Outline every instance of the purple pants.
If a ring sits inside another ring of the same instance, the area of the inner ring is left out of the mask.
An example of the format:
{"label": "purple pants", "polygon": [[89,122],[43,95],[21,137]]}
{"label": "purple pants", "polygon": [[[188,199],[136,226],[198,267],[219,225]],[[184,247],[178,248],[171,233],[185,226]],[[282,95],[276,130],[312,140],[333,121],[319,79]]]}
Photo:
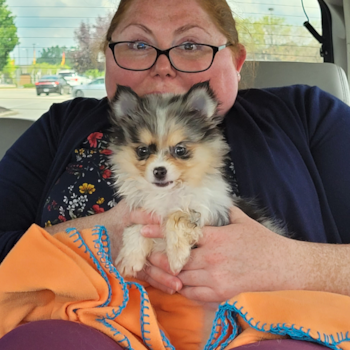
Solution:
{"label": "purple pants", "polygon": [[[38,321],[29,323],[18,327],[0,339],[0,350],[94,350],[98,349],[109,350],[122,350],[122,348],[113,340],[99,331],[84,325],[67,321],[57,320],[50,320],[46,321]],[[258,343],[242,346],[234,349],[241,350],[319,350],[326,349],[326,347],[308,342],[292,340],[267,340]]]}

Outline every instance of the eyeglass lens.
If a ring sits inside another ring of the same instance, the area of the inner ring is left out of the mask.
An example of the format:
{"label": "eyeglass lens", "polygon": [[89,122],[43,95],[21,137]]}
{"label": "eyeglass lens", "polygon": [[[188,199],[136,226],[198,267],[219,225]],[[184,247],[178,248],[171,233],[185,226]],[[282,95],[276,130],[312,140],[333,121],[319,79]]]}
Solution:
{"label": "eyeglass lens", "polygon": [[[184,44],[173,48],[169,51],[169,55],[172,65],[179,70],[190,72],[205,70],[210,67],[213,57],[213,49],[209,46],[189,43],[191,44]],[[119,66],[127,69],[140,70],[149,69],[154,64],[157,57],[157,50],[149,45],[142,43],[119,43],[114,46],[114,54]]]}

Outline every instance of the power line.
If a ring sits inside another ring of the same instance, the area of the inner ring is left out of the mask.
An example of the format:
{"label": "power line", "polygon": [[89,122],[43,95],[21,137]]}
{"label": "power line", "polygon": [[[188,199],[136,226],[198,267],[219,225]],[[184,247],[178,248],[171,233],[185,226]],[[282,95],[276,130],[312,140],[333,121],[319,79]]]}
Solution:
{"label": "power line", "polygon": [[[17,20],[18,19],[34,19],[32,18],[39,19],[53,19],[51,18],[60,19],[95,19],[100,18],[104,19],[105,18],[109,18],[106,16],[86,16],[78,17],[62,16],[64,17],[56,16],[15,16]],[[5,19],[6,17],[4,16],[2,17],[0,17],[0,19]]]}
{"label": "power line", "polygon": [[102,9],[115,9],[118,7],[116,6],[62,6],[54,5],[50,6],[46,5],[22,5],[24,6],[16,5],[14,6],[10,5],[9,8],[62,8],[66,9],[77,8],[86,8],[91,9],[95,8]]}

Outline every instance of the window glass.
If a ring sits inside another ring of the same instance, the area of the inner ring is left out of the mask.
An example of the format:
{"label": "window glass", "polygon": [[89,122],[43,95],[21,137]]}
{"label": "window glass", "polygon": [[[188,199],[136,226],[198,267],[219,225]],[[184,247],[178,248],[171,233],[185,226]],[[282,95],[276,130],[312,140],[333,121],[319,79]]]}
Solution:
{"label": "window glass", "polygon": [[248,60],[285,61],[314,62],[323,62],[323,58],[320,55],[320,49],[321,45],[309,32],[303,25],[308,16],[310,22],[320,35],[322,33],[320,8],[317,0],[228,0],[238,23],[238,28],[240,36],[240,40],[246,47]]}
{"label": "window glass", "polygon": [[[19,118],[36,119],[46,112],[52,103],[59,102],[75,97],[73,90],[76,86],[87,84],[95,79],[104,76],[104,56],[100,51],[100,45],[112,17],[119,3],[117,0],[6,0],[0,5],[6,12],[1,12],[1,26],[9,30],[5,33],[11,33],[7,43],[11,42],[11,49],[5,53],[0,45],[0,69],[0,109]],[[303,26],[306,17],[300,0],[228,0],[237,20],[241,41],[246,46],[249,60],[270,60],[322,62],[319,52],[320,45]],[[65,77],[70,88],[62,95],[55,93],[39,97],[36,92],[36,84],[42,76],[59,74]],[[316,30],[321,34],[321,22],[319,6],[317,0],[304,0],[305,10]]]}

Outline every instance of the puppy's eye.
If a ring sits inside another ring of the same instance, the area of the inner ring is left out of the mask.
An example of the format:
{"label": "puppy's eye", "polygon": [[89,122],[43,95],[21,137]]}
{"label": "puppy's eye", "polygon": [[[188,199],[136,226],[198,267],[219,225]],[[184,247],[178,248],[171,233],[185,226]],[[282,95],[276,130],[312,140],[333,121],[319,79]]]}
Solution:
{"label": "puppy's eye", "polygon": [[181,157],[186,155],[187,151],[186,147],[179,145],[178,145],[174,148],[174,152],[176,156]]}
{"label": "puppy's eye", "polygon": [[149,148],[145,146],[142,146],[138,147],[136,151],[137,155],[140,159],[144,159],[148,157],[149,155]]}

